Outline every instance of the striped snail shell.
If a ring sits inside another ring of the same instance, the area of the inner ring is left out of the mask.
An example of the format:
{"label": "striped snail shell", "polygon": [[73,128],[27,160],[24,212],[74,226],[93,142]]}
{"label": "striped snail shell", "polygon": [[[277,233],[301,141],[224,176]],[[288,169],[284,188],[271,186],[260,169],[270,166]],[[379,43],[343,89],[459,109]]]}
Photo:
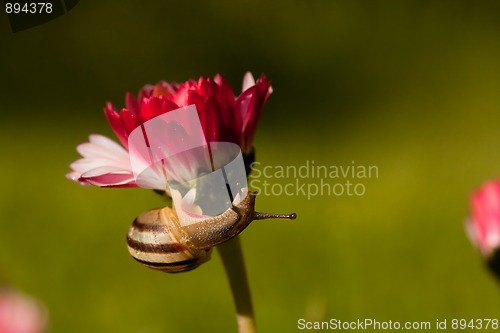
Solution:
{"label": "striped snail shell", "polygon": [[273,214],[254,212],[256,193],[249,192],[241,202],[219,215],[204,219],[200,222],[189,224],[183,224],[174,209],[169,207],[147,211],[135,219],[129,230],[127,239],[128,249],[133,258],[146,266],[154,269],[172,273],[188,271],[194,269],[210,259],[212,248],[232,238],[240,233],[254,220],[277,218],[295,219],[297,214]]}

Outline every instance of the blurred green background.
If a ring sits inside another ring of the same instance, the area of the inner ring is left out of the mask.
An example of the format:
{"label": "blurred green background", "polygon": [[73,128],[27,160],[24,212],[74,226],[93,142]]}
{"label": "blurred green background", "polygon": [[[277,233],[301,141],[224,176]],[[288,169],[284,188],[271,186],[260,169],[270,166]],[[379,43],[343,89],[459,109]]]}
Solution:
{"label": "blurred green background", "polygon": [[[47,24],[12,34],[5,14],[0,15],[0,142],[2,178],[0,196],[0,278],[42,300],[50,311],[50,332],[236,332],[236,325],[231,297],[219,256],[189,274],[168,275],[144,268],[129,257],[124,239],[131,221],[143,211],[163,205],[162,199],[148,190],[84,188],[64,178],[69,163],[78,158],[74,146],[86,140],[89,133],[100,133],[115,138],[101,111],[107,100],[122,108],[126,90],[136,93],[142,85],[163,79],[178,82],[202,76],[224,75],[239,93],[243,72],[266,73],[273,82],[274,91],[263,113],[256,137],[257,160],[264,165],[303,165],[309,160],[318,165],[377,165],[379,178],[361,181],[367,186],[365,196],[260,196],[257,201],[258,211],[297,212],[297,221],[258,221],[241,234],[260,332],[296,332],[298,318],[314,320],[371,318],[398,321],[431,321],[456,318],[499,318],[500,288],[486,270],[477,251],[470,245],[463,228],[468,212],[468,196],[481,182],[500,175],[500,1],[258,1],[224,2],[124,1],[83,1],[69,13]],[[285,184],[293,179],[268,180]]]}

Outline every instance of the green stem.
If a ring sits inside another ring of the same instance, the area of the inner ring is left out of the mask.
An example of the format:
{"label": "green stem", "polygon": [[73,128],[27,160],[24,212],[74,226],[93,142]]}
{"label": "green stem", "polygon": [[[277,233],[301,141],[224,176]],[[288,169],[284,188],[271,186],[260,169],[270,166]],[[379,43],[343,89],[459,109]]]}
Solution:
{"label": "green stem", "polygon": [[217,247],[228,277],[236,309],[236,313],[239,333],[256,333],[256,327],[255,320],[249,286],[247,278],[239,236],[237,236],[232,239],[218,246]]}

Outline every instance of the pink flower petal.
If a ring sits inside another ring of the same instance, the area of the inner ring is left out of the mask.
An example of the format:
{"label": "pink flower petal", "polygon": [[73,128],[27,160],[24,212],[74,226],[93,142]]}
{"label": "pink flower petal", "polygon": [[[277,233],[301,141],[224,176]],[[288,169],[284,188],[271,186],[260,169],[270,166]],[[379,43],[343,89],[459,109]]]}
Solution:
{"label": "pink flower petal", "polygon": [[93,185],[103,187],[136,187],[134,175],[130,172],[116,168],[103,166],[98,168],[92,169],[84,173],[80,177],[79,181],[85,181]]}
{"label": "pink flower petal", "polygon": [[500,249],[500,181],[489,181],[471,195],[471,217],[466,226],[466,230],[472,241],[481,251],[484,255],[488,256],[496,249]]}
{"label": "pink flower petal", "polygon": [[[70,179],[78,182],[82,184],[89,184],[101,187],[137,187],[136,181],[131,166],[129,153],[117,143],[102,135],[94,134],[89,136],[89,142],[81,144],[77,147],[78,152],[84,157],[70,164],[73,171],[65,175]],[[166,181],[162,175],[158,174],[151,170],[143,176],[142,183],[147,184],[149,188],[162,190],[166,190]]]}
{"label": "pink flower petal", "polygon": [[100,157],[110,159],[114,159],[120,162],[126,162],[128,159],[128,152],[121,146],[107,137],[97,134],[91,134],[89,137],[89,142],[81,144],[77,147],[77,151],[84,157],[93,157],[91,158]]}
{"label": "pink flower petal", "polygon": [[28,296],[13,290],[4,290],[0,290],[0,333],[41,333],[45,331],[47,316],[46,310],[39,305],[35,300]]}
{"label": "pink flower petal", "polygon": [[[135,183],[129,179],[132,174],[128,152],[123,148],[108,138],[101,135],[94,134],[89,136],[89,142],[81,144],[77,148],[78,152],[84,157],[74,162],[69,166],[74,170],[66,176],[77,182],[91,184],[99,186],[108,186],[128,184],[132,185]],[[105,177],[106,174],[110,174],[109,177]],[[121,175],[117,178],[115,175]]]}

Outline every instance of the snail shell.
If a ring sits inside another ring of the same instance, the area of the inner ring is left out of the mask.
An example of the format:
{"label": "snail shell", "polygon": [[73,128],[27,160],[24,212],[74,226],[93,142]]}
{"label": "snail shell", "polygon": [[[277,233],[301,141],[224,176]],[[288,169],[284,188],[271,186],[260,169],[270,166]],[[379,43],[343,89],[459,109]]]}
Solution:
{"label": "snail shell", "polygon": [[174,209],[169,207],[147,211],[135,219],[129,230],[127,239],[128,249],[133,258],[148,267],[159,270],[172,273],[192,270],[210,259],[211,251],[213,247],[226,241],[237,235],[247,227],[253,220],[269,218],[282,218],[295,219],[295,214],[284,215],[259,213],[254,211],[255,203],[255,193],[250,192],[241,202],[219,215],[194,223],[182,223]]}

